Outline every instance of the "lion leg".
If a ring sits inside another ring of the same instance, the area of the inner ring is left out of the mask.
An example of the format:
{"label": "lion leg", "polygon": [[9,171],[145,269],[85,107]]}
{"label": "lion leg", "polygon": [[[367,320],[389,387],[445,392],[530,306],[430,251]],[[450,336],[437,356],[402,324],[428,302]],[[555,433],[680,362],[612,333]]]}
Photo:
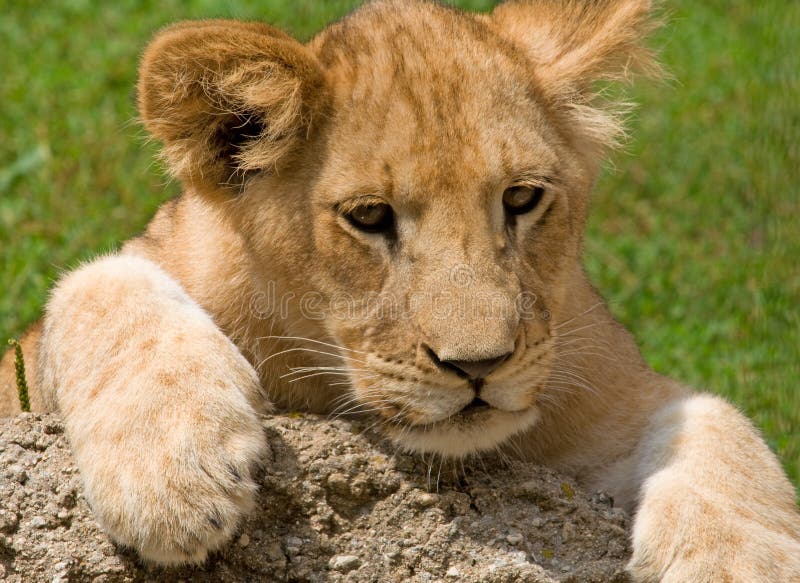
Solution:
{"label": "lion leg", "polygon": [[256,372],[205,312],[162,269],[146,259],[130,256],[109,256],[89,264],[66,276],[56,287],[47,306],[40,353],[42,392],[60,408],[88,499],[101,525],[120,543],[135,548],[146,560],[166,564],[201,561],[230,538],[240,517],[252,507],[256,485],[251,474],[266,447],[255,405],[262,398]]}
{"label": "lion leg", "polygon": [[633,556],[628,567],[636,581],[674,583],[746,582],[751,583],[800,581],[800,516],[797,511],[794,490],[776,459],[748,420],[722,399],[706,395],[696,395],[673,402],[658,411],[629,468],[640,485],[633,529]]}

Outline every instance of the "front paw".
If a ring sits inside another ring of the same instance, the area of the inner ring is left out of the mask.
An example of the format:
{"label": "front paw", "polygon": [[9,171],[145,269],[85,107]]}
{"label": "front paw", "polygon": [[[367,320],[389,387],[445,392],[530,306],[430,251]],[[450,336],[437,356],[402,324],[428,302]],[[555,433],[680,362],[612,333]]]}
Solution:
{"label": "front paw", "polygon": [[116,541],[136,549],[143,558],[163,564],[199,562],[231,536],[240,517],[252,507],[256,485],[251,474],[265,447],[260,420],[254,408],[264,402],[257,374],[229,338],[225,336],[210,317],[163,270],[147,260],[129,256],[112,256],[92,262],[60,281],[48,305],[40,353],[43,386],[64,415],[66,431],[83,478],[86,495],[100,523]]}
{"label": "front paw", "polygon": [[174,420],[175,425],[166,429],[157,443],[143,438],[135,432],[120,435],[119,447],[115,453],[98,446],[91,459],[81,464],[88,499],[100,523],[113,539],[136,550],[145,560],[164,565],[202,562],[208,554],[224,545],[232,535],[241,517],[252,509],[257,488],[253,475],[265,447],[260,423],[253,419],[244,419],[194,423],[186,418]]}
{"label": "front paw", "polygon": [[723,581],[730,583],[758,583],[800,581],[800,531],[793,525],[791,509],[786,515],[787,520],[765,520],[765,516],[728,501],[705,496],[703,492],[676,485],[652,484],[646,500],[637,513],[633,531],[633,554],[628,569],[634,580],[640,583],[717,583]]}

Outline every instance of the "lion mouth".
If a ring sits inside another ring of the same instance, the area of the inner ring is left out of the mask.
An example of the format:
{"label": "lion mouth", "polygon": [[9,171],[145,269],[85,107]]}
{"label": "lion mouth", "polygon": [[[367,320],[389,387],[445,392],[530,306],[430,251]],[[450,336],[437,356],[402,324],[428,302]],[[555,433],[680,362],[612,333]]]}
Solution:
{"label": "lion mouth", "polygon": [[480,451],[491,450],[512,436],[534,425],[539,420],[539,410],[535,405],[519,411],[506,411],[490,405],[479,398],[475,398],[457,413],[439,421],[421,424],[399,425],[387,425],[388,437],[406,449],[422,453],[432,452],[449,457],[462,457]]}
{"label": "lion mouth", "polygon": [[446,426],[454,423],[461,425],[467,422],[469,423],[488,416],[493,412],[499,412],[499,409],[491,405],[481,398],[476,396],[458,411],[441,414],[432,420],[430,416],[415,413],[413,410],[402,411],[402,405],[398,404],[380,413],[391,422],[404,421],[413,426],[423,426],[430,428],[441,425]]}
{"label": "lion mouth", "polygon": [[493,407],[485,401],[479,397],[476,397],[456,414],[465,417],[474,415],[479,413],[485,411],[492,409]]}

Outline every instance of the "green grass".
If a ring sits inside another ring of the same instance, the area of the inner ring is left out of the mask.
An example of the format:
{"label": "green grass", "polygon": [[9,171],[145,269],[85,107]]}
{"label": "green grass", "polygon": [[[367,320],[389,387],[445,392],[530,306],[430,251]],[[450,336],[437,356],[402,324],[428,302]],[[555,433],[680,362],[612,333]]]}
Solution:
{"label": "green grass", "polygon": [[[800,41],[800,3],[782,0],[734,2],[676,0],[670,3],[670,25],[654,39],[676,80],[667,84],[644,84],[634,92],[641,109],[631,125],[633,140],[614,160],[616,170],[607,172],[597,188],[587,243],[587,267],[619,318],[635,332],[647,360],[659,371],[731,399],[755,420],[797,484],[800,454],[800,221],[800,81],[797,52]],[[5,55],[0,98],[0,338],[18,334],[39,315],[48,288],[59,272],[96,253],[110,250],[142,228],[160,203],[178,192],[153,162],[155,152],[135,123],[134,86],[138,54],[155,28],[182,18],[231,16],[264,19],[306,37],[354,5],[355,1],[269,0],[228,2],[226,9],[211,0],[101,3],[64,0],[46,5],[21,1],[5,4],[0,22],[0,54]],[[473,8],[488,8],[490,0],[458,3]]]}

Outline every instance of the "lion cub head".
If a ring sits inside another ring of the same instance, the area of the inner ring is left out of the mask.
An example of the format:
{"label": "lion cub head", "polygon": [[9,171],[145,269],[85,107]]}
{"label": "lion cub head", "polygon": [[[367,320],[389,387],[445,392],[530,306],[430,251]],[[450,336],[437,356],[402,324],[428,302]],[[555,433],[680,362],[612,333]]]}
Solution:
{"label": "lion cub head", "polygon": [[271,282],[291,300],[279,326],[286,334],[313,338],[336,346],[358,405],[381,415],[389,432],[410,448],[456,455],[491,447],[537,421],[537,400],[553,359],[556,326],[570,295],[569,281],[577,272],[588,199],[604,148],[614,144],[620,129],[611,104],[599,105],[591,89],[595,81],[621,75],[631,65],[649,65],[648,53],[637,42],[648,27],[647,0],[522,0],[503,3],[489,15],[471,14],[421,0],[390,0],[368,4],[304,44],[266,25],[228,21],[188,22],[161,31],[144,54],[138,93],[144,125],[164,144],[164,156],[189,193],[221,207],[245,242],[251,276],[263,284]]}

